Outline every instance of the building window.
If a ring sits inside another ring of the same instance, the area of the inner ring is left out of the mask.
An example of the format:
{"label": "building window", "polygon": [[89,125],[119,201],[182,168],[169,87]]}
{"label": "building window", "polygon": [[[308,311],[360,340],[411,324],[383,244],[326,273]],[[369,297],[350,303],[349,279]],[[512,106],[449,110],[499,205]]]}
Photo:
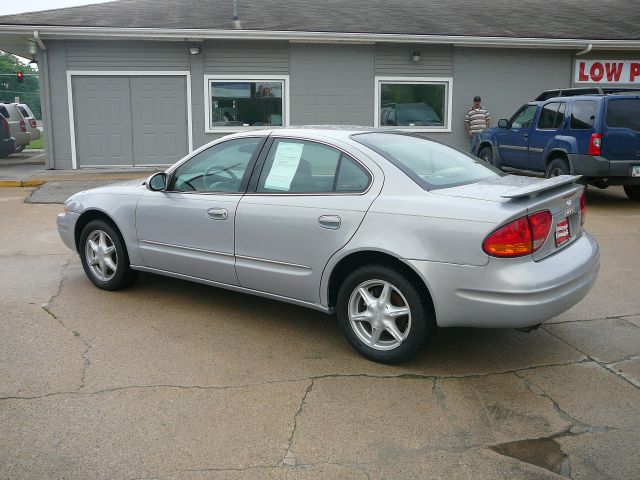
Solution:
{"label": "building window", "polygon": [[403,127],[407,130],[430,131],[451,131],[450,119],[451,115],[451,78],[418,78],[376,77],[376,84],[375,127]]}
{"label": "building window", "polygon": [[284,126],[288,124],[288,118],[286,106],[288,102],[287,78],[266,76],[262,77],[239,77],[205,76],[205,94],[207,99],[206,112],[206,132],[218,132],[239,131],[253,127],[263,127]]}

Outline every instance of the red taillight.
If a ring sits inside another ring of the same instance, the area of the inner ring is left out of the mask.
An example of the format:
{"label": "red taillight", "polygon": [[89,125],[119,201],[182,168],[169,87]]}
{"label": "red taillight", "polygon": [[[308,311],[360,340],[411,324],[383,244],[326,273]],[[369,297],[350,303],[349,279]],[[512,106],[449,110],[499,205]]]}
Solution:
{"label": "red taillight", "polygon": [[602,135],[597,133],[593,133],[590,138],[588,151],[589,155],[601,155]]}
{"label": "red taillight", "polygon": [[580,198],[580,222],[581,226],[584,225],[586,217],[586,196],[584,192],[583,192]]}
{"label": "red taillight", "polygon": [[21,132],[27,132],[26,125],[23,119],[22,121],[21,119],[20,124],[20,128]]}
{"label": "red taillight", "polygon": [[552,218],[550,211],[544,210],[515,220],[493,232],[483,243],[483,249],[487,254],[498,257],[517,257],[530,254],[538,250],[544,243],[551,227]]}
{"label": "red taillight", "polygon": [[37,128],[36,120],[33,118],[29,120],[30,124],[32,128]]}
{"label": "red taillight", "polygon": [[532,231],[533,248],[533,252],[537,251],[544,243],[551,227],[552,218],[551,214],[547,209],[528,216]]}

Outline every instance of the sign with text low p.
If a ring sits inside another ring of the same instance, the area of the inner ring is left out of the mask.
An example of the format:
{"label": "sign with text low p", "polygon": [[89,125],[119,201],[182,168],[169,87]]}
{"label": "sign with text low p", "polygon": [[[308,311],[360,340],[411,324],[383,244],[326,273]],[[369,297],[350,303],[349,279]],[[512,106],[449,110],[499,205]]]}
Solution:
{"label": "sign with text low p", "polygon": [[576,60],[575,66],[574,79],[575,83],[616,84],[625,85],[640,84],[640,60]]}

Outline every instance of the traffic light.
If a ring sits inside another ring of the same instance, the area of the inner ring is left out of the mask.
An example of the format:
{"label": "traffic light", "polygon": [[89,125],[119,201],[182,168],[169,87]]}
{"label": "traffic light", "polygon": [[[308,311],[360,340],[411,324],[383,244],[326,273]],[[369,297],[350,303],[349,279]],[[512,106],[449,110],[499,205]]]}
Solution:
{"label": "traffic light", "polygon": [[16,74],[18,82],[19,83],[23,83],[24,79],[24,75],[22,71],[18,71]]}

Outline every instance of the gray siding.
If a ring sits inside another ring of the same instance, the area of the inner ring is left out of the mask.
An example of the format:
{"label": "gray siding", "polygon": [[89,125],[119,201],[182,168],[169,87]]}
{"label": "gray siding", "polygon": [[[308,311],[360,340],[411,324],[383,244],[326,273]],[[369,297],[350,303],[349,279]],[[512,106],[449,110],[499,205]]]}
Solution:
{"label": "gray siding", "polygon": [[464,126],[464,116],[471,106],[473,97],[477,94],[481,96],[485,107],[490,111],[492,118],[492,126],[496,126],[498,119],[510,117],[518,107],[537,96],[541,91],[562,85],[569,85],[571,81],[571,62],[572,52],[552,50],[514,49],[455,48],[454,53],[452,129],[452,133],[429,134],[458,148],[468,151],[470,147]]}
{"label": "gray siding", "polygon": [[370,45],[336,45],[292,44],[290,48],[291,64],[290,68],[291,84],[291,125],[320,124],[372,125],[374,110],[374,47]]}
{"label": "gray siding", "polygon": [[192,103],[194,138],[194,149],[206,143],[221,137],[226,134],[219,134],[205,133],[205,108],[210,108],[204,96],[204,75],[237,75],[241,77],[245,75],[289,75],[289,43],[280,41],[268,42],[236,41],[219,41],[209,40],[204,42],[202,55],[191,56],[192,90]]}
{"label": "gray siding", "polygon": [[261,75],[287,74],[289,70],[289,44],[285,42],[233,41],[207,41],[204,45],[204,69],[206,74],[232,75],[236,74]]}
{"label": "gray siding", "polygon": [[[453,72],[453,47],[444,46],[407,45],[377,44],[375,50],[375,76],[413,76],[436,77],[451,77]],[[412,62],[412,53],[415,51],[419,52],[421,57],[419,62]]]}
{"label": "gray siding", "polygon": [[72,163],[67,87],[66,73],[67,67],[65,46],[63,41],[47,41],[48,61],[49,87],[51,106],[51,125],[44,125],[48,135],[52,135],[53,141],[53,156],[56,169],[72,169]]}
{"label": "gray siding", "polygon": [[119,71],[128,70],[132,71],[177,70],[189,70],[188,42],[155,42],[125,41],[82,41],[65,41],[66,48],[67,66],[69,70],[84,70]]}

